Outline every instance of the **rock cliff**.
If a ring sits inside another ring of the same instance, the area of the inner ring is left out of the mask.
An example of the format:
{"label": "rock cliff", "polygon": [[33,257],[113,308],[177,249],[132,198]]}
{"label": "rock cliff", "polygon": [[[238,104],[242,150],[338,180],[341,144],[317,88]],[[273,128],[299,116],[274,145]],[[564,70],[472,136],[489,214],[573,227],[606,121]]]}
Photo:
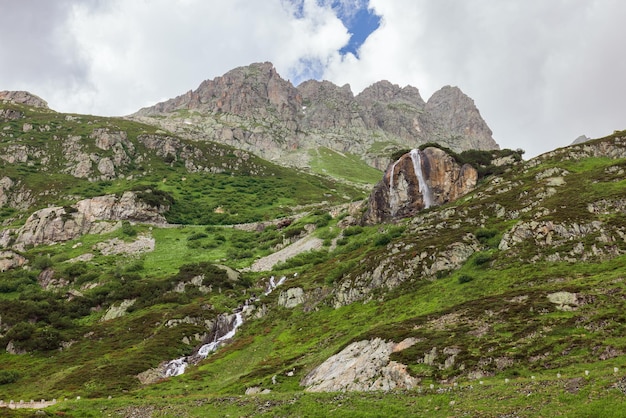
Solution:
{"label": "rock cliff", "polygon": [[422,151],[417,149],[405,154],[390,165],[382,179],[373,190],[368,201],[368,208],[363,219],[364,223],[370,224],[377,223],[397,218],[404,218],[412,216],[423,209],[453,201],[472,190],[476,185],[478,177],[477,170],[468,164],[461,165],[456,162],[454,158],[439,148],[429,147]]}
{"label": "rock cliff", "polygon": [[72,206],[44,208],[33,213],[21,228],[13,231],[16,237],[13,243],[10,234],[3,234],[4,239],[0,238],[0,247],[5,247],[13,244],[17,247],[22,248],[35,245],[50,244],[67,241],[88,233],[99,233],[109,231],[118,226],[107,221],[113,222],[126,220],[136,222],[164,224],[166,219],[160,214],[168,209],[165,207],[154,207],[140,200],[134,192],[125,192],[122,196],[118,197],[114,195],[99,196],[94,198],[81,200]]}
{"label": "rock cliff", "polygon": [[162,127],[190,138],[216,141],[255,153],[264,158],[288,165],[302,166],[309,163],[308,150],[321,147],[359,155],[369,164],[380,169],[387,165],[390,151],[417,146],[434,140],[456,151],[471,149],[498,149],[491,132],[472,100],[458,88],[446,86],[424,103],[417,88],[410,86],[402,88],[385,80],[375,83],[355,96],[347,84],[341,87],[327,81],[308,80],[296,87],[281,78],[271,63],[265,62],[237,68],[220,77],[202,82],[196,90],[136,112],[131,118]]}
{"label": "rock cliff", "polygon": [[26,91],[0,91],[0,101],[6,101],[14,103],[22,104],[35,107],[44,108],[48,108],[47,102],[37,96]]}

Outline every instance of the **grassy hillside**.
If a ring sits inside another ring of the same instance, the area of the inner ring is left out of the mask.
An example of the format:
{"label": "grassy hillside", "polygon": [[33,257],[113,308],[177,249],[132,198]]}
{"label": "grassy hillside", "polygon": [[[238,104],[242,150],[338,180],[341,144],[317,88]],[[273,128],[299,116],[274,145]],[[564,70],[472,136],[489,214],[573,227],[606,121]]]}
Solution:
{"label": "grassy hillside", "polygon": [[[626,386],[626,350],[624,301],[626,249],[626,131],[610,137],[564,149],[510,167],[500,175],[485,177],[474,192],[455,202],[391,224],[361,226],[354,208],[333,206],[359,196],[358,191],[323,178],[284,170],[250,157],[260,175],[246,175],[243,162],[238,172],[206,174],[184,172],[182,166],[152,156],[151,169],[132,171],[110,181],[58,180],[28,209],[5,210],[5,219],[14,224],[31,209],[52,202],[73,202],[66,196],[118,191],[148,185],[169,194],[175,202],[167,217],[181,226],[128,225],[104,235],[86,235],[69,242],[23,249],[20,254],[28,259],[28,267],[0,272],[0,345],[27,354],[0,353],[0,399],[69,399],[47,409],[46,413],[73,416],[460,416],[621,416]],[[411,338],[415,344],[390,356],[420,382],[415,389],[364,393],[307,393],[299,383],[310,371],[351,344],[376,338],[397,342]],[[135,376],[166,361],[192,353],[207,330],[206,323],[243,305],[253,294],[260,298],[232,341],[183,374],[143,386]],[[275,265],[271,271],[248,271],[253,262],[307,236],[319,237],[321,246]],[[136,242],[141,236],[155,239],[154,251],[108,254],[99,243]],[[298,288],[303,290],[302,302],[291,308],[280,306],[281,292]],[[125,315],[104,321],[109,309],[133,299]],[[284,284],[268,295],[263,295],[270,277],[286,277]],[[240,229],[220,224],[264,219],[266,223]],[[14,163],[12,179],[45,181],[36,171],[21,178]],[[24,122],[7,122],[14,140]],[[266,394],[244,395],[251,386],[272,391]],[[304,208],[300,218],[294,206],[323,202],[327,204]],[[288,216],[289,223],[270,224],[276,216]],[[48,125],[60,115],[42,111]],[[124,131],[151,129],[130,123]],[[226,267],[240,271],[234,278]],[[203,285],[189,284],[199,276]],[[15,145],[4,136],[5,146]]]}
{"label": "grassy hillside", "polygon": [[[0,221],[9,222],[29,214],[33,209],[47,206],[69,204],[83,198],[145,188],[150,188],[162,191],[172,200],[171,210],[165,215],[170,222],[180,224],[229,224],[272,219],[290,214],[293,207],[327,202],[331,204],[344,203],[365,196],[365,192],[346,185],[327,176],[315,176],[275,165],[250,154],[210,142],[185,140],[148,125],[117,118],[61,114],[45,109],[5,103],[0,105],[0,110],[6,109],[21,113],[24,117],[14,120],[0,121],[0,164],[2,175],[15,183],[5,194],[18,193],[0,208]],[[111,160],[115,171],[102,173],[98,163],[104,159]],[[90,167],[84,175],[76,175],[80,167]]]}

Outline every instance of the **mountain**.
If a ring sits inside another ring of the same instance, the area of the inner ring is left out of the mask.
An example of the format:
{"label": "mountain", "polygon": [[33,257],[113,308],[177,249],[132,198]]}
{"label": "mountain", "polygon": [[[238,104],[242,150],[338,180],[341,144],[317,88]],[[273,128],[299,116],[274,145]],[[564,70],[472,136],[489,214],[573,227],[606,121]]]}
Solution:
{"label": "mountain", "polygon": [[[33,95],[15,92],[0,102],[0,414],[12,416],[10,408],[48,407],[41,413],[71,416],[362,416],[386,414],[400,416],[620,416],[626,388],[623,302],[626,253],[626,131],[549,152],[525,162],[511,150],[469,150],[457,152],[441,144],[423,144],[388,155],[389,162],[368,191],[345,182],[268,162],[251,152],[205,140],[193,140],[160,127],[126,119],[59,113],[31,101]],[[271,93],[274,107],[267,117],[290,113],[289,96]],[[224,98],[222,105],[232,108],[257,100],[252,91],[243,98]],[[416,89],[404,88],[392,100],[417,101]],[[384,100],[386,88],[361,93]],[[455,116],[445,122],[456,126]]]}
{"label": "mountain", "polygon": [[136,112],[129,118],[146,123],[156,125],[185,137],[219,142],[251,152],[266,159],[285,165],[316,168],[317,148],[327,148],[335,152],[355,155],[372,167],[383,171],[389,162],[389,155],[398,149],[415,148],[427,142],[436,142],[458,152],[469,149],[492,150],[498,148],[491,131],[481,116],[473,101],[458,88],[447,86],[438,91],[425,103],[417,88],[409,86],[402,88],[387,81],[376,82],[354,97],[349,85],[337,86],[327,81],[308,80],[296,87],[280,77],[271,63],[265,62],[234,69],[220,77],[202,82],[196,90]]}

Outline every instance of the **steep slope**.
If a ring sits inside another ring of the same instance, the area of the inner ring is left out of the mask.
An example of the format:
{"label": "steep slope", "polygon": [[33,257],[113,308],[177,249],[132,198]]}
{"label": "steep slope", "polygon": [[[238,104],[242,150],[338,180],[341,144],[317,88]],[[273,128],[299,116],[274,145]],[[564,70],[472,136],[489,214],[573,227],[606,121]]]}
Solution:
{"label": "steep slope", "polygon": [[[498,170],[476,164],[478,183],[460,193],[441,187],[463,170],[440,148],[419,150],[420,171],[411,153],[400,155],[381,179],[382,191],[404,187],[412,193],[395,194],[398,205],[411,209],[361,224],[368,203],[351,201],[365,194],[344,185],[269,164],[251,154],[217,144],[191,141],[156,128],[121,119],[59,114],[47,108],[20,104],[21,94],[0,105],[1,216],[0,244],[0,399],[63,399],[48,411],[68,416],[151,415],[367,416],[381,411],[398,416],[553,416],[557,415],[612,416],[620,413],[626,386],[623,294],[626,286],[626,131],[551,152],[526,162],[494,152],[487,153]],[[433,189],[432,205],[425,204],[418,171]],[[392,100],[417,101],[416,91],[408,89]],[[260,260],[278,253],[269,272]],[[111,161],[110,170],[98,168],[103,160]],[[48,239],[57,228],[67,234]],[[312,251],[296,250],[315,241]],[[469,152],[480,162],[484,154]],[[255,222],[225,226],[238,220]],[[384,88],[367,94],[383,95]]]}
{"label": "steep slope", "polygon": [[[35,208],[70,205],[82,199],[103,195],[118,194],[133,189],[155,204],[164,199],[171,200],[166,217],[169,222],[203,224],[248,222],[277,217],[291,213],[288,207],[325,201],[339,203],[362,197],[364,193],[344,184],[277,166],[246,152],[208,141],[194,142],[148,125],[117,118],[61,114],[48,109],[42,100],[25,92],[7,93],[0,106],[0,165],[0,222],[21,224]],[[155,195],[148,197],[146,191],[156,191]]]}
{"label": "steep slope", "polygon": [[257,63],[234,69],[220,77],[205,81],[195,90],[175,98],[141,110],[129,117],[147,123],[157,125],[190,138],[216,141],[246,150],[281,164],[303,166],[311,164],[308,150],[324,147],[343,153],[356,154],[366,163],[381,170],[385,168],[393,151],[404,148],[414,148],[426,142],[437,142],[456,151],[471,149],[498,149],[490,131],[473,102],[457,88],[445,87],[425,103],[416,88],[409,86],[402,88],[387,81],[380,81],[367,88],[355,97],[347,84],[341,87],[326,81],[306,81],[296,87],[279,76],[271,63]]}
{"label": "steep slope", "polygon": [[[55,409],[78,416],[95,408],[148,408],[209,413],[219,404],[233,412],[280,414],[309,407],[312,416],[323,415],[329,398],[315,391],[388,391],[405,388],[384,397],[342,395],[347,413],[360,413],[377,403],[395,407],[399,414],[427,410],[427,400],[438,403],[442,415],[466,413],[544,415],[555,413],[548,402],[523,403],[518,391],[530,389],[542,400],[567,388],[572,404],[596,414],[603,401],[619,398],[626,347],[621,324],[626,250],[625,203],[626,132],[560,150],[509,166],[502,174],[485,178],[475,190],[453,202],[435,206],[393,223],[359,226],[360,211],[341,207],[273,225],[253,225],[240,230],[209,227],[164,228],[138,225],[106,235],[86,235],[63,244],[28,248],[20,253],[31,267],[25,271],[17,264],[3,274],[2,283],[3,364],[18,372],[2,388],[10,397],[46,398],[77,395],[101,398],[93,403],[59,403]],[[269,254],[312,234],[323,241],[322,248],[287,259],[269,272],[230,274],[215,262],[240,269],[252,265],[254,258],[223,257],[227,248],[251,249],[258,255]],[[195,358],[201,347],[226,335],[239,311],[243,322],[230,342],[175,377],[147,376],[178,357]],[[156,241],[152,250],[127,254],[102,251],[149,236]],[[130,397],[107,402],[108,395],[121,396],[121,390],[139,390]],[[239,395],[271,391],[263,398]],[[511,400],[492,405],[504,393]]]}

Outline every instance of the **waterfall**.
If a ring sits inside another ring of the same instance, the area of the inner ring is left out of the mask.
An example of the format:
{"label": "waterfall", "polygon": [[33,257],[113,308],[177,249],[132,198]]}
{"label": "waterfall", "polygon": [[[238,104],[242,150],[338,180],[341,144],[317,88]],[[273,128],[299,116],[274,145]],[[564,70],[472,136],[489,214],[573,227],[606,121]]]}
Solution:
{"label": "waterfall", "polygon": [[213,352],[226,340],[233,338],[237,330],[243,323],[242,313],[237,313],[235,316],[235,322],[232,329],[221,337],[214,340],[213,342],[205,344],[199,348],[197,355],[203,359],[207,357],[209,353]]}
{"label": "waterfall", "polygon": [[395,168],[399,161],[399,159],[393,163],[390,170],[389,181],[389,203],[391,215],[394,216],[397,210],[398,200],[396,195],[394,191],[394,185],[393,181],[394,181],[393,177]]}
{"label": "waterfall", "polygon": [[[271,275],[269,282],[269,283],[263,295],[267,296],[277,287],[283,284],[287,278],[286,277],[286,276],[281,277],[281,278],[277,284],[275,281],[275,277]],[[298,274],[294,274],[294,278],[296,275]]]}
{"label": "waterfall", "polygon": [[421,157],[419,149],[414,149],[410,151],[410,156],[412,160],[414,168],[414,171],[417,177],[419,186],[419,190],[423,197],[424,205],[425,208],[428,208],[432,206],[432,194],[430,189],[424,178],[421,163]]}
{"label": "waterfall", "polygon": [[[169,361],[165,366],[161,376],[166,377],[171,377],[180,375],[184,373],[193,356],[193,365],[204,359],[212,352],[216,350],[226,341],[234,337],[237,330],[243,323],[243,319],[242,312],[249,306],[246,300],[243,305],[238,308],[240,311],[235,314],[235,320],[231,329],[225,334],[218,338],[217,333],[217,323],[216,326],[216,333],[213,341],[205,344],[200,347],[195,355],[187,357],[183,357]],[[276,288],[281,285],[287,280],[287,276],[282,276],[276,284],[275,277],[271,275],[265,294],[267,296]],[[297,277],[297,273],[294,273],[293,277]]]}
{"label": "waterfall", "polygon": [[[236,331],[243,323],[243,318],[241,312],[235,313],[235,321],[232,328],[225,334],[218,338],[216,333],[214,341],[201,346],[195,356],[197,360],[194,361],[194,364],[204,359],[212,352],[216,350],[223,344],[223,342],[234,337]],[[171,377],[183,374],[189,364],[189,357],[183,357],[169,361],[164,369],[163,376],[166,377]]]}
{"label": "waterfall", "polygon": [[170,361],[165,367],[163,375],[164,377],[168,377],[177,376],[183,374],[188,364],[185,356],[177,359]]}

